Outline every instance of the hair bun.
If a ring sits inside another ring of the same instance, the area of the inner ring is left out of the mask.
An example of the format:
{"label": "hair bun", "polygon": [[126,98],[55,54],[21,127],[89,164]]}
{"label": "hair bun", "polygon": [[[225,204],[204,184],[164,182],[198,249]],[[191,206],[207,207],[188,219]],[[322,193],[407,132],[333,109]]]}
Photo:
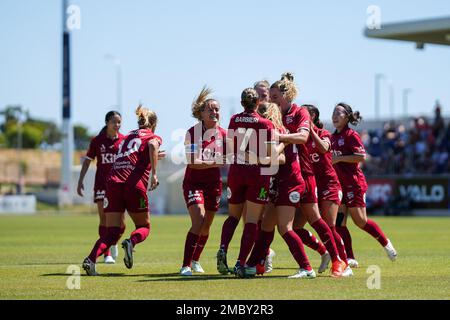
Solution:
{"label": "hair bun", "polygon": [[285,80],[293,82],[294,81],[294,77],[293,73],[289,72],[285,72],[287,73],[283,73],[281,77],[281,80]]}
{"label": "hair bun", "polygon": [[247,88],[242,92],[241,96],[241,100],[245,102],[256,102],[257,99],[259,99],[259,96],[256,90],[252,88]]}

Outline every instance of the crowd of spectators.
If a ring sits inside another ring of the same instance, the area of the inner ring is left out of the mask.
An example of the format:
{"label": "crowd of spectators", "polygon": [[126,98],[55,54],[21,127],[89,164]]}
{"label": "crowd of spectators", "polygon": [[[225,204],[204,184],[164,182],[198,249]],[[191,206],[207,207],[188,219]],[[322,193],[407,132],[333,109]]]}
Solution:
{"label": "crowd of spectators", "polygon": [[369,176],[399,174],[399,175],[438,174],[450,173],[450,164],[449,160],[450,146],[450,120],[446,125],[444,119],[441,114],[441,107],[438,101],[434,109],[434,119],[430,120],[426,117],[421,116],[411,119],[409,124],[405,124],[392,121],[385,123],[383,128],[376,130],[362,130],[361,137],[369,157],[363,167],[365,174]]}

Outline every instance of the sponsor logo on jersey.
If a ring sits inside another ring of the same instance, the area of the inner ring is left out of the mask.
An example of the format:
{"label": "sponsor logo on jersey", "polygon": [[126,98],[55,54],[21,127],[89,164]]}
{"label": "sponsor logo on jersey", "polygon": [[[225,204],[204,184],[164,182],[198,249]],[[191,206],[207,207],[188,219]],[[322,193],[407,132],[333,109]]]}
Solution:
{"label": "sponsor logo on jersey", "polygon": [[115,155],[110,153],[102,153],[101,156],[102,160],[102,164],[113,164],[115,160]]}
{"label": "sponsor logo on jersey", "polygon": [[295,204],[299,202],[300,200],[300,193],[296,191],[294,191],[289,194],[289,200],[293,203]]}
{"label": "sponsor logo on jersey", "polygon": [[320,161],[320,155],[317,153],[311,153],[310,156],[312,162],[316,163]]}

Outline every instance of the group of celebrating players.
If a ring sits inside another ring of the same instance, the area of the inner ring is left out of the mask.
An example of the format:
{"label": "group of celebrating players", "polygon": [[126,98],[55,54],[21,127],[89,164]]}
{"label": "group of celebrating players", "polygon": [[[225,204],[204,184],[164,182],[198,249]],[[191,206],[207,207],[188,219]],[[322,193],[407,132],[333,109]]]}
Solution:
{"label": "group of celebrating players", "polygon": [[[324,273],[331,262],[330,276],[345,277],[353,275],[352,268],[359,267],[353,253],[351,239],[346,224],[348,213],[357,226],[370,234],[381,244],[392,261],[397,257],[396,250],[377,224],[367,217],[365,202],[367,183],[359,165],[366,157],[365,150],[358,133],[348,126],[358,124],[362,117],[348,105],[342,102],[335,106],[332,117],[335,132],[331,134],[323,128],[318,108],[312,105],[297,105],[293,103],[298,93],[292,73],[286,73],[271,85],[266,81],[261,81],[241,93],[241,104],[245,111],[232,116],[227,130],[219,126],[220,106],[218,101],[210,97],[212,91],[205,86],[192,104],[192,114],[199,122],[186,132],[185,143],[187,164],[183,185],[184,198],[191,218],[191,226],[186,236],[182,266],[180,276],[191,276],[194,272],[205,273],[199,261],[209,236],[209,230],[219,206],[222,190],[221,166],[229,165],[227,181],[228,216],[223,225],[220,244],[217,254],[217,269],[220,274],[234,273],[238,278],[247,278],[273,271],[272,260],[275,253],[270,247],[277,227],[299,267],[298,272],[288,278],[316,278],[304,249],[305,244],[322,255],[318,273]],[[136,110],[139,128],[124,136],[119,133],[121,117],[117,112],[109,112],[105,119],[106,125],[92,141],[81,171],[77,192],[82,195],[83,179],[92,159],[97,156],[97,170],[94,191],[100,218],[99,237],[88,257],[82,263],[87,275],[97,275],[96,259],[105,254],[105,263],[114,263],[117,258],[117,243],[125,229],[124,212],[128,212],[137,228],[122,243],[126,268],[132,268],[134,247],[146,239],[150,231],[150,223],[147,191],[158,187],[157,162],[166,155],[159,148],[163,140],[155,132],[157,118],[154,112],[140,106]],[[244,224],[237,261],[234,268],[229,268],[227,261],[228,247],[242,216]],[[318,234],[320,241],[304,228],[307,222]]]}

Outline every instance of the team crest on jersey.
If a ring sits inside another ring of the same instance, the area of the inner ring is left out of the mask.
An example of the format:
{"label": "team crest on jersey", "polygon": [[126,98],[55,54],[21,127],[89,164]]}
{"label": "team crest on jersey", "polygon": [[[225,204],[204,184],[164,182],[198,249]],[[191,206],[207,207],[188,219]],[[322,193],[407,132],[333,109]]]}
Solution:
{"label": "team crest on jersey", "polygon": [[232,192],[230,188],[228,186],[227,189],[227,199],[231,199],[232,195]]}
{"label": "team crest on jersey", "polygon": [[341,146],[345,145],[344,144],[344,138],[340,138],[338,141],[338,145]]}
{"label": "team crest on jersey", "polygon": [[300,200],[300,193],[296,191],[294,191],[289,194],[289,200],[293,203],[295,204],[299,202]]}

